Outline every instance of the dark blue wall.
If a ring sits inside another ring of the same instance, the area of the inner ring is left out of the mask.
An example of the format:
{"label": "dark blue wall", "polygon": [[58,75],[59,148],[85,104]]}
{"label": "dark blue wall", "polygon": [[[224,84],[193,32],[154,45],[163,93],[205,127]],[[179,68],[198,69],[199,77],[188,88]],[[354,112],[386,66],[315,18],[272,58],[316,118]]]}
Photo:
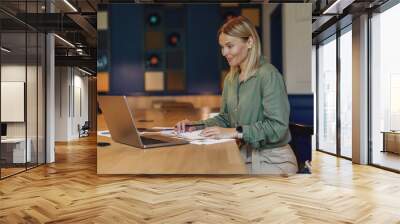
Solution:
{"label": "dark blue wall", "polygon": [[313,104],[314,99],[312,94],[306,94],[304,95],[289,95],[290,109],[291,109],[290,118],[290,122],[293,123],[297,123],[306,125],[313,126],[313,120],[314,108]]}
{"label": "dark blue wall", "polygon": [[219,5],[193,5],[187,7],[187,20],[186,24],[187,30],[187,42],[187,51],[189,52],[187,55],[187,92],[190,94],[213,93],[220,93],[220,74],[218,62],[220,52],[218,51],[219,47],[218,48],[217,32],[219,27],[219,23],[215,21],[220,21]]}
{"label": "dark blue wall", "polygon": [[283,68],[283,58],[282,54],[283,46],[282,40],[283,36],[282,25],[282,6],[280,3],[271,14],[270,20],[271,46],[270,44],[271,50],[271,64],[273,64],[282,74]]}
{"label": "dark blue wall", "polygon": [[144,71],[143,46],[144,41],[143,36],[144,18],[143,14],[144,12],[143,7],[130,4],[111,4],[109,10],[111,44],[110,49],[111,54],[110,63],[110,94],[124,94],[126,95],[144,91]]}
{"label": "dark blue wall", "polygon": [[[306,94],[304,95],[289,95],[290,109],[290,124],[299,124],[303,126],[309,126],[312,130],[314,126],[313,123],[313,94]],[[295,152],[299,164],[303,167],[305,161],[312,161],[312,138],[311,140],[312,133],[306,132],[300,128],[300,130],[296,129],[291,129],[292,139],[290,143]]]}

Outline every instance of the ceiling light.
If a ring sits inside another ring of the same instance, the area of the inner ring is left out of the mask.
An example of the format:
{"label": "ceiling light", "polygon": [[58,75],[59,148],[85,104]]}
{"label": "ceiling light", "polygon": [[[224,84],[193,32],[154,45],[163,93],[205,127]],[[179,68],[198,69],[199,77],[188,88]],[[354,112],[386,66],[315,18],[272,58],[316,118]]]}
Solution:
{"label": "ceiling light", "polygon": [[337,0],[331,4],[328,8],[324,10],[322,14],[339,14],[343,13],[343,10],[355,1],[353,0]]}
{"label": "ceiling light", "polygon": [[12,51],[4,47],[1,47],[1,49],[0,47],[1,51],[3,51],[7,53],[10,53]]}
{"label": "ceiling light", "polygon": [[78,12],[78,10],[69,2],[67,1],[69,0],[64,0],[64,3],[68,5],[74,12]]}
{"label": "ceiling light", "polygon": [[92,74],[93,76],[93,74],[89,72],[78,67],[78,71],[79,70],[84,73],[91,76]]}
{"label": "ceiling light", "polygon": [[60,36],[56,34],[53,35],[68,45],[73,48],[75,48],[75,45],[74,45],[70,42]]}

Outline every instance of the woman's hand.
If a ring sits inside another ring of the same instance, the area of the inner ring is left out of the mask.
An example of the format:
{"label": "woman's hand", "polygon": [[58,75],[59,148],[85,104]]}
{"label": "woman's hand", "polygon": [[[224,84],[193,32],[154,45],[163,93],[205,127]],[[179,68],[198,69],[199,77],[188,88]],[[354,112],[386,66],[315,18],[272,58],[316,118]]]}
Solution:
{"label": "woman's hand", "polygon": [[236,138],[237,136],[237,132],[235,128],[224,128],[215,126],[213,127],[209,127],[204,129],[200,134],[201,136],[214,138],[217,139],[221,139]]}
{"label": "woman's hand", "polygon": [[195,127],[192,127],[186,128],[186,125],[190,125],[194,123],[193,122],[187,119],[183,119],[185,120],[180,121],[175,125],[174,130],[179,133],[187,131],[194,131],[195,129]]}

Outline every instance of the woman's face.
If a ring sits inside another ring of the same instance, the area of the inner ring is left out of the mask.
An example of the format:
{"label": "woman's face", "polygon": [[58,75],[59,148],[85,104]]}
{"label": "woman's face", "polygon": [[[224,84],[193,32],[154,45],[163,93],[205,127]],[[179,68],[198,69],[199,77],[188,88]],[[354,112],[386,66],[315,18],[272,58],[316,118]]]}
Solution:
{"label": "woman's face", "polygon": [[219,44],[221,48],[221,52],[222,54],[227,60],[230,66],[240,66],[245,60],[247,56],[250,45],[249,40],[251,40],[251,38],[250,37],[248,41],[245,41],[241,38],[230,36],[226,34],[222,33],[221,33],[219,37]]}

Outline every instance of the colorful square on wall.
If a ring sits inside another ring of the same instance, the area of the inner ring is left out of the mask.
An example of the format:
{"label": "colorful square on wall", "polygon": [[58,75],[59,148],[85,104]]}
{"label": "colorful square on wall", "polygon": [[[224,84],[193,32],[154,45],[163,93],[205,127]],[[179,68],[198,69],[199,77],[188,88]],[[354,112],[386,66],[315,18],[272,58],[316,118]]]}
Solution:
{"label": "colorful square on wall", "polygon": [[97,30],[107,30],[108,28],[108,12],[106,11],[99,11],[97,14]]}
{"label": "colorful square on wall", "polygon": [[181,91],[185,90],[185,75],[183,71],[168,71],[167,76],[167,90],[172,91]]}
{"label": "colorful square on wall", "polygon": [[109,73],[107,72],[98,72],[97,75],[97,92],[108,92],[109,90]]}
{"label": "colorful square on wall", "polygon": [[148,31],[150,32],[146,32],[145,39],[145,46],[147,50],[157,49],[161,49],[164,48],[164,33],[162,32]]}
{"label": "colorful square on wall", "polygon": [[147,71],[149,72],[145,72],[145,91],[163,91],[164,89],[164,72],[158,71]]}
{"label": "colorful square on wall", "polygon": [[246,17],[247,18],[257,27],[261,26],[260,25],[260,12],[258,8],[243,8],[242,11],[242,16]]}

